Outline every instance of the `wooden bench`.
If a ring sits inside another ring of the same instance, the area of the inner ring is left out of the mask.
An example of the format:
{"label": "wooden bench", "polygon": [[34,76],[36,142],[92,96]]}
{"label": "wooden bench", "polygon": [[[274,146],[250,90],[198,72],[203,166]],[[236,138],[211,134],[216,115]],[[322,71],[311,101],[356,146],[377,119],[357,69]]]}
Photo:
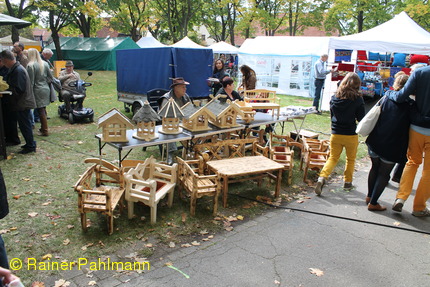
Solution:
{"label": "wooden bench", "polygon": [[93,165],[87,169],[74,186],[74,190],[78,192],[78,207],[81,217],[81,225],[83,230],[87,231],[87,224],[86,213],[93,211],[105,214],[108,218],[108,233],[113,234],[113,213],[117,205],[123,206],[122,201],[125,189],[121,170],[116,166],[104,160],[93,158],[85,159],[85,163],[93,163]]}
{"label": "wooden bench", "polygon": [[276,97],[276,91],[269,90],[263,89],[256,89],[252,90],[244,90],[244,101],[248,104],[254,109],[272,109],[272,116],[274,116],[274,110],[277,109],[277,118],[279,118],[280,112],[280,99]]}

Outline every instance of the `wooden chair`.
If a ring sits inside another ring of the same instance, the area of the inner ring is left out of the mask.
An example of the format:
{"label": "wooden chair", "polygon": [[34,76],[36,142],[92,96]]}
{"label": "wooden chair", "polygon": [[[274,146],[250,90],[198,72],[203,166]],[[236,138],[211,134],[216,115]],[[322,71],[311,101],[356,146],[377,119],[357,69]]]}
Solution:
{"label": "wooden chair", "polygon": [[303,146],[302,155],[300,168],[304,167],[304,174],[303,181],[306,182],[307,177],[307,173],[309,169],[314,170],[321,170],[328,159],[330,154],[329,144],[329,140],[321,140],[306,138],[302,137]]}
{"label": "wooden chair", "polygon": [[125,189],[122,174],[118,167],[104,160],[95,158],[90,158],[85,160],[85,163],[93,163],[93,165],[86,170],[75,185],[74,188],[78,193],[78,207],[81,217],[81,225],[83,230],[87,231],[87,224],[86,213],[93,211],[105,214],[108,218],[108,233],[113,234],[113,214],[117,205],[123,206],[122,201]]}
{"label": "wooden chair", "polygon": [[273,133],[270,133],[270,158],[275,161],[279,163],[284,165],[284,170],[288,171],[287,183],[291,186],[292,180],[292,173],[294,165],[294,151],[291,147],[297,147],[301,150],[303,146],[302,144],[294,140],[290,137],[286,135],[277,135]]}
{"label": "wooden chair", "polygon": [[152,224],[156,223],[157,209],[158,202],[168,194],[168,206],[171,207],[173,202],[174,188],[175,190],[177,175],[177,163],[171,166],[159,163],[158,164],[152,156],[144,161],[144,163],[139,163],[135,168],[131,168],[124,176],[125,184],[125,196],[128,208],[128,217],[132,218],[134,214],[134,202],[142,202],[151,208],[151,222]]}
{"label": "wooden chair", "polygon": [[266,102],[279,103],[280,99],[276,97],[276,91],[263,89],[255,89],[253,90],[245,90],[244,93],[244,101],[248,103],[252,101],[255,102]]}
{"label": "wooden chair", "polygon": [[198,159],[185,161],[177,156],[178,170],[178,179],[180,188],[179,190],[181,196],[181,190],[185,190],[190,197],[190,212],[191,216],[195,216],[196,203],[197,199],[206,196],[213,196],[213,215],[217,215],[218,199],[220,192],[220,183],[217,175],[204,175],[204,163],[202,157]]}

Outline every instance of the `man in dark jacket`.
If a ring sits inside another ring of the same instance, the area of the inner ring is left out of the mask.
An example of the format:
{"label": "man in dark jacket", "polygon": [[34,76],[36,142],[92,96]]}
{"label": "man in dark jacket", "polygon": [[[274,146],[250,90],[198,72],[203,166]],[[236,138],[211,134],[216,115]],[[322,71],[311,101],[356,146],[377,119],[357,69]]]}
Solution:
{"label": "man in dark jacket", "polygon": [[407,101],[410,95],[415,95],[416,102],[415,109],[411,113],[411,124],[409,132],[408,155],[408,161],[403,172],[395,202],[392,209],[400,212],[405,201],[411,193],[416,173],[424,157],[424,165],[422,175],[415,195],[412,215],[420,217],[430,217],[430,211],[426,206],[426,202],[430,197],[430,188],[427,186],[430,181],[430,91],[430,67],[425,67],[414,71],[404,87],[399,91],[390,92],[389,98],[397,102],[403,102]]}
{"label": "man in dark jacket", "polygon": [[[8,213],[9,212],[8,205],[7,197],[6,188],[4,180],[3,175],[0,168],[0,219],[4,218]],[[6,251],[2,237],[0,236],[0,267],[4,268],[9,269],[8,259],[7,258]],[[1,281],[0,284],[1,286]]]}
{"label": "man in dark jacket", "polygon": [[35,109],[36,105],[32,90],[29,76],[25,68],[18,62],[16,60],[12,52],[8,50],[3,50],[0,55],[4,64],[9,70],[7,77],[7,82],[9,85],[9,89],[13,95],[8,97],[8,106],[12,112],[16,113],[16,119],[11,119],[9,128],[17,134],[16,122],[18,122],[20,130],[26,142],[19,153],[24,154],[36,151],[36,143],[33,137],[31,109]]}

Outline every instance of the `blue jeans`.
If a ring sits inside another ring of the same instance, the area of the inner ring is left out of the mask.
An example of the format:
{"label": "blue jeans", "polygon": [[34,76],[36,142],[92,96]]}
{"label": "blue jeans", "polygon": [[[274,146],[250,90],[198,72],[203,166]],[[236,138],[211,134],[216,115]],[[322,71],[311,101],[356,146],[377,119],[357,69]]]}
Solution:
{"label": "blue jeans", "polygon": [[320,104],[320,102],[321,92],[324,85],[325,79],[315,79],[315,93],[314,97],[313,106],[317,109],[315,110],[320,110],[319,106]]}
{"label": "blue jeans", "polygon": [[17,117],[19,128],[25,140],[26,144],[25,143],[25,148],[30,149],[36,149],[36,143],[34,140],[31,119],[32,121],[32,114],[31,110],[27,109],[27,110],[17,112]]}

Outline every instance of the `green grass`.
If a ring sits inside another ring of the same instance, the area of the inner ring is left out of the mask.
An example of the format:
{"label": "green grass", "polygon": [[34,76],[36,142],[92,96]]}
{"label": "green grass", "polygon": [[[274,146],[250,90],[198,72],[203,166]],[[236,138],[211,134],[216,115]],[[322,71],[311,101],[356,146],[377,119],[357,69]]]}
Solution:
{"label": "green grass", "polygon": [[[176,192],[173,206],[170,210],[164,203],[158,209],[157,224],[149,225],[149,208],[139,205],[135,207],[136,218],[128,221],[126,211],[114,220],[115,232],[109,237],[106,232],[107,225],[105,216],[93,213],[87,215],[91,222],[91,226],[86,234],[81,231],[79,214],[77,208],[77,196],[72,187],[88,166],[82,162],[85,158],[98,156],[98,142],[93,135],[100,133],[96,123],[80,123],[71,125],[64,119],[58,117],[57,110],[60,103],[56,102],[48,106],[49,124],[49,137],[34,136],[37,142],[37,154],[19,155],[19,146],[7,148],[9,158],[0,163],[5,179],[9,197],[10,215],[0,222],[0,230],[3,234],[9,258],[20,258],[23,262],[27,258],[36,258],[39,262],[45,254],[52,254],[52,260],[61,261],[75,261],[82,257],[93,259],[105,255],[115,254],[120,250],[128,248],[133,249],[143,256],[148,257],[155,253],[158,245],[173,242],[177,245],[201,238],[200,232],[205,231],[214,234],[223,230],[223,217],[242,215],[246,220],[264,212],[267,207],[263,205],[252,204],[247,200],[234,196],[229,196],[229,208],[219,207],[219,220],[214,220],[212,213],[212,199],[198,199],[196,217],[189,217],[189,201],[179,199]],[[95,119],[108,110],[115,107],[131,118],[131,113],[124,113],[123,103],[116,101],[116,81],[115,72],[96,72],[87,80],[94,84],[88,90],[84,106],[93,108],[95,112]],[[258,196],[270,197],[275,187],[259,188],[251,184],[233,184],[230,189],[231,193],[239,193],[244,196],[254,199]],[[329,138],[330,128],[330,121],[328,112],[321,115],[310,115],[306,117],[305,128],[324,133],[323,137]],[[284,200],[293,198],[307,186],[302,183],[302,175],[296,163],[293,185],[287,188],[285,175],[281,189]],[[51,273],[34,271],[21,270],[16,272],[23,280],[26,286],[37,280],[43,281]],[[311,106],[312,102],[308,98],[281,96],[282,105],[292,105]],[[135,148],[129,155],[128,159],[145,159],[149,153],[159,157],[158,147],[150,147],[147,152]],[[108,146],[103,149],[103,158],[109,161],[117,161],[117,151]],[[359,157],[365,155],[364,146],[360,144]],[[337,171],[341,172],[344,162],[341,158]],[[309,178],[316,179],[316,172],[310,172]],[[293,129],[292,124],[287,122],[286,131]],[[155,247],[146,247],[143,243],[153,243]],[[84,79],[86,71],[78,71]],[[30,217],[28,213],[37,213],[36,217]],[[40,126],[36,124],[36,132]],[[66,239],[71,242],[66,245]],[[83,246],[89,246],[83,251]]]}

